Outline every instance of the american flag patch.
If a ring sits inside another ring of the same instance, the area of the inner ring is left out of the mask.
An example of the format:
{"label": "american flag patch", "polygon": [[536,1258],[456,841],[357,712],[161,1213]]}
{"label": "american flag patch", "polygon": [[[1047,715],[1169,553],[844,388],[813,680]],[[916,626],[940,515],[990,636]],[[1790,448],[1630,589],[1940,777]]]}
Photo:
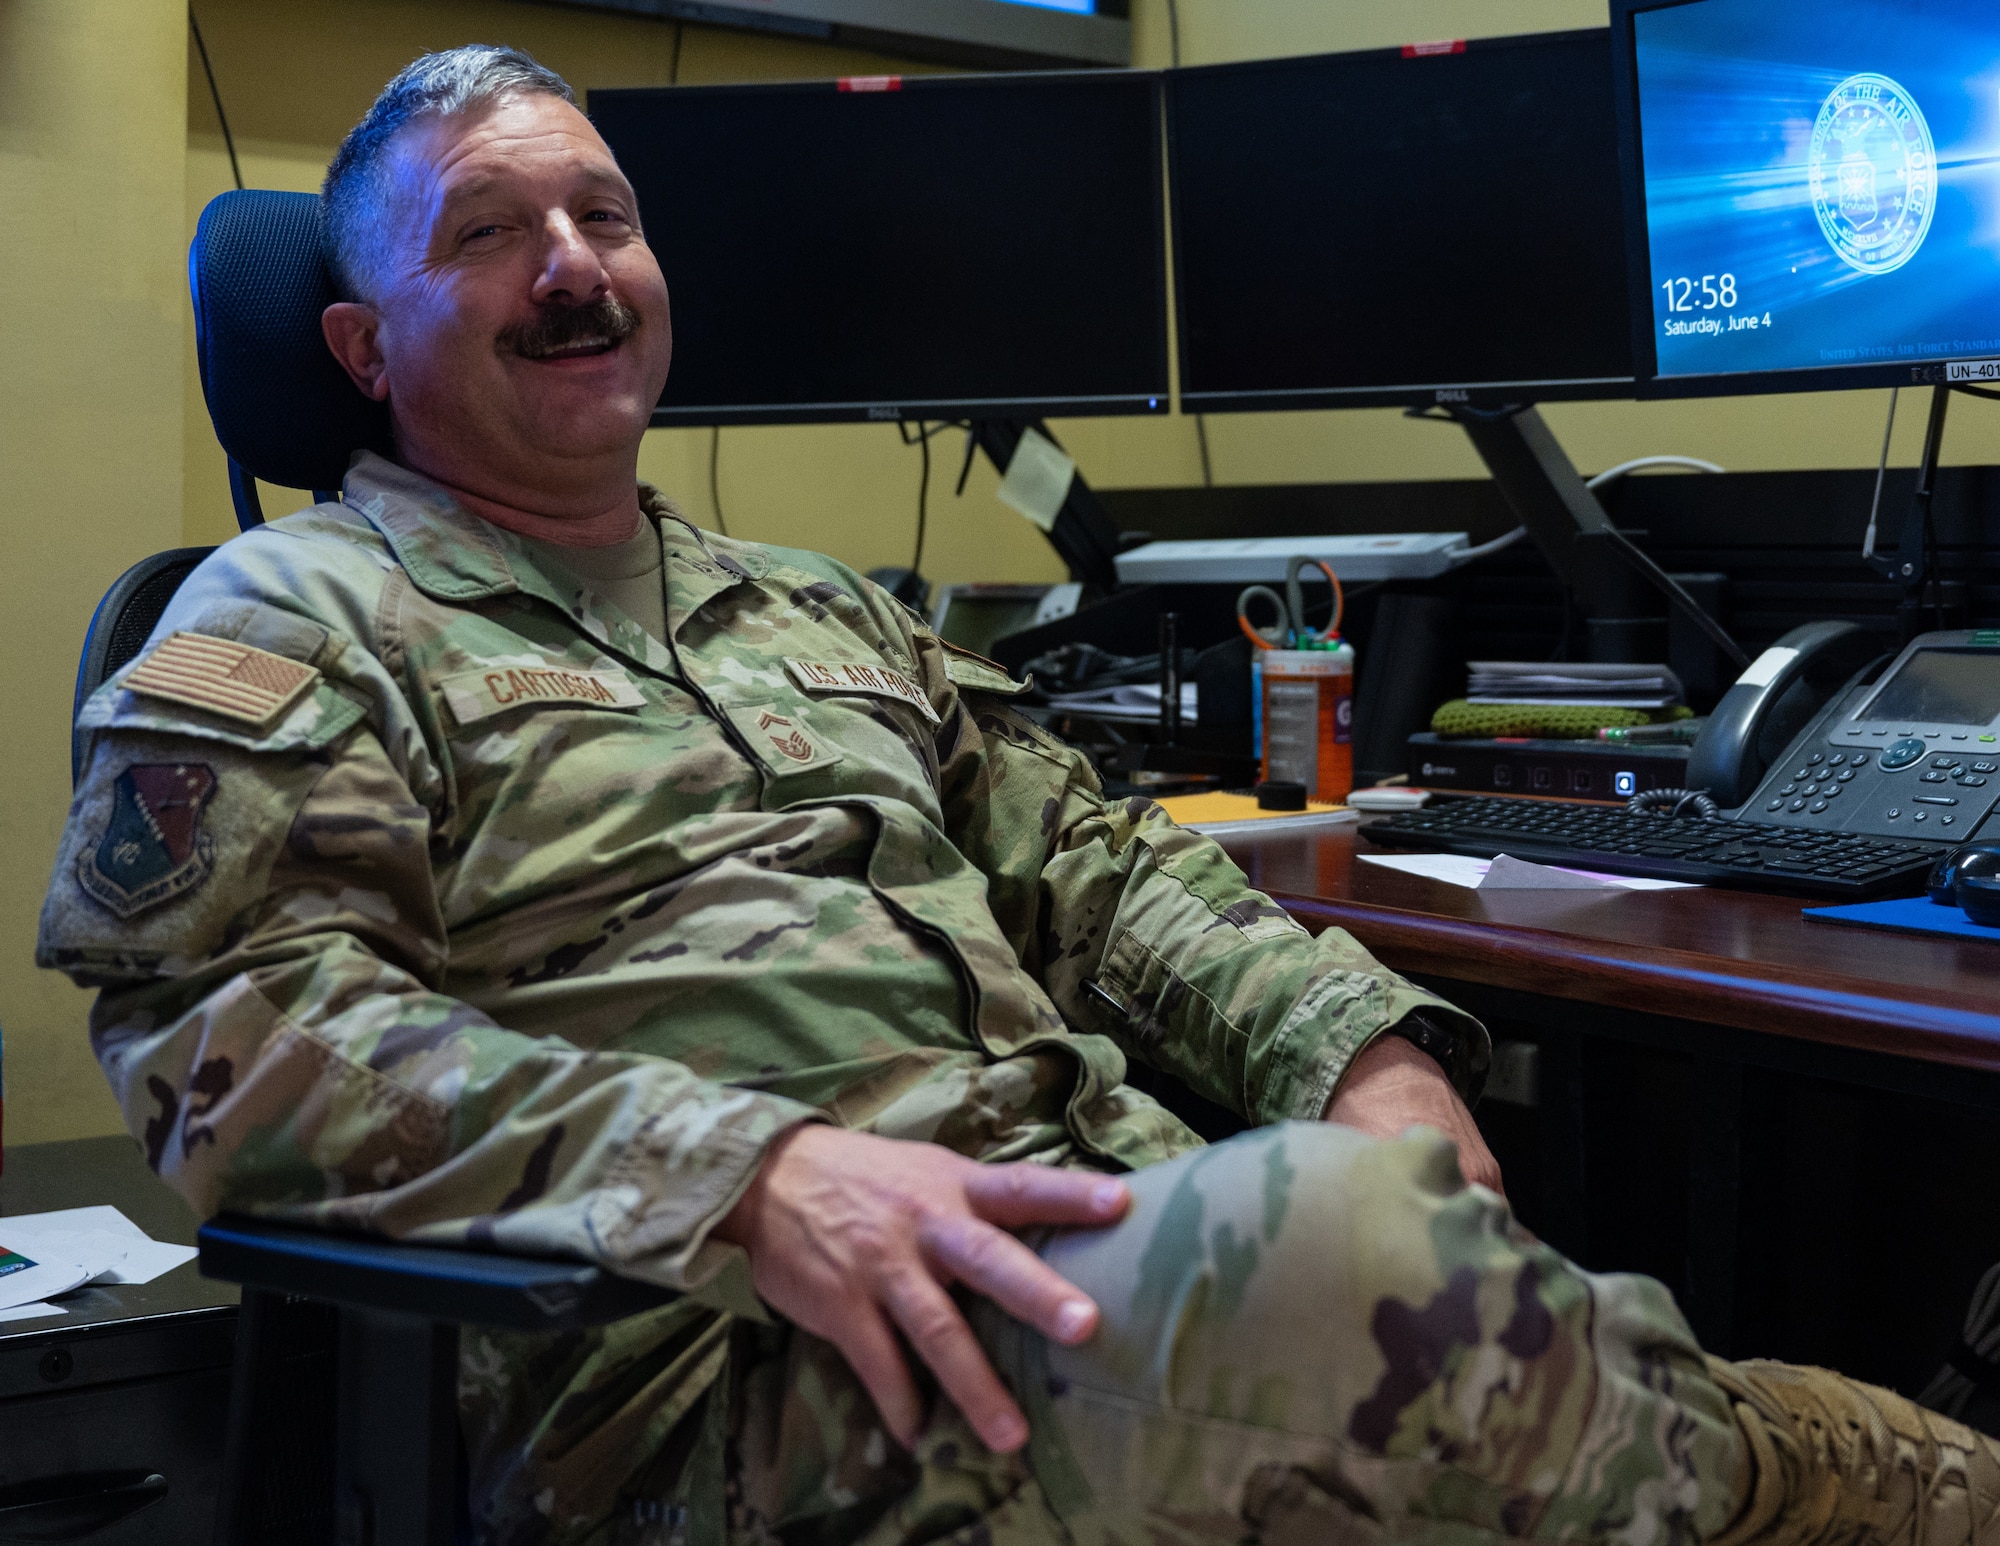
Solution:
{"label": "american flag patch", "polygon": [[310,688],[321,676],[317,669],[273,653],[233,641],[196,633],[176,632],[150,652],[121,681],[124,689],[201,709],[256,726],[266,725]]}

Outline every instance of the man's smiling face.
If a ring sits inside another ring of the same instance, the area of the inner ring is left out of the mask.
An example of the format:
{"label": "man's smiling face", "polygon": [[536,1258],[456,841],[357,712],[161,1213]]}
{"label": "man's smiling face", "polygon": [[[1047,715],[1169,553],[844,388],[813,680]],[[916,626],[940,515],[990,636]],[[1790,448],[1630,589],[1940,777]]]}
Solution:
{"label": "man's smiling face", "polygon": [[[364,306],[330,308],[327,336],[364,391],[390,402],[402,451],[412,465],[455,486],[505,499],[516,489],[561,487],[564,467],[635,449],[668,374],[672,345],[666,282],[640,231],[635,196],[597,132],[573,106],[553,96],[515,92],[458,117],[421,121],[389,144],[383,161],[385,230],[372,256]],[[343,329],[333,315],[347,310],[359,321]],[[340,334],[371,333],[343,347]]]}

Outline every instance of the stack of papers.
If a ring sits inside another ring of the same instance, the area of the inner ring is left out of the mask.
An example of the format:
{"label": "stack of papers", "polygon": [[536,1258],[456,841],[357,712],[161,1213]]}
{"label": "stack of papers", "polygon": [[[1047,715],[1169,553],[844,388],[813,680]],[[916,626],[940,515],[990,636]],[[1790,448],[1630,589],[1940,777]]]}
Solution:
{"label": "stack of papers", "polygon": [[[1160,717],[1162,694],[1158,684],[1124,684],[1071,693],[1049,695],[1048,706],[1052,709],[1107,719],[1157,722]],[[1182,721],[1189,724],[1197,723],[1197,686],[1192,682],[1184,682],[1181,688]]]}
{"label": "stack of papers", "polygon": [[1683,685],[1673,671],[1665,665],[1645,664],[1542,663],[1479,661],[1469,662],[1469,701],[1477,705],[1564,705],[1648,709],[1670,708],[1683,700]]}
{"label": "stack of papers", "polygon": [[0,1217],[0,1322],[66,1314],[63,1308],[47,1300],[91,1283],[145,1284],[196,1257],[196,1248],[154,1241],[113,1206],[95,1206],[38,1214]]}

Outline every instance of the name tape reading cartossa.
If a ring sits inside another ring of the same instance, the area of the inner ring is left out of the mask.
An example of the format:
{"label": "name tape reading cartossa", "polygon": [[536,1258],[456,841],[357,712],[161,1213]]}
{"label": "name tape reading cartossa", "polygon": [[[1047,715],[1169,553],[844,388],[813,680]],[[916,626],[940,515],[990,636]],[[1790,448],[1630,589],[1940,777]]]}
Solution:
{"label": "name tape reading cartossa", "polygon": [[899,672],[883,665],[848,662],[817,662],[788,658],[786,666],[795,683],[804,691],[815,694],[863,694],[897,699],[917,708],[932,725],[940,723],[939,717],[918,685]]}
{"label": "name tape reading cartossa", "polygon": [[521,665],[495,667],[458,674],[439,683],[458,725],[468,725],[518,707],[564,704],[611,709],[639,708],[647,700],[622,670],[579,670]]}
{"label": "name tape reading cartossa", "polygon": [[230,640],[185,631],[176,632],[146,655],[121,681],[128,691],[195,707],[260,728],[276,718],[319,679],[319,670],[295,660]]}

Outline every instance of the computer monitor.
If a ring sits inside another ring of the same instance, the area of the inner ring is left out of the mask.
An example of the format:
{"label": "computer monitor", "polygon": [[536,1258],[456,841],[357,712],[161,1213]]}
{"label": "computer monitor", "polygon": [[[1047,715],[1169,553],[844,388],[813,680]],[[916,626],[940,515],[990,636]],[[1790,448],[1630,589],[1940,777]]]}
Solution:
{"label": "computer monitor", "polygon": [[569,4],[630,13],[636,10],[661,18],[785,33],[851,46],[880,48],[896,54],[993,65],[1130,64],[1131,54],[1130,0],[564,0]]}
{"label": "computer monitor", "polygon": [[1452,403],[1492,405],[1631,394],[1630,333],[1608,32],[1595,30],[1169,71],[1166,84],[1183,405],[1203,411]]}
{"label": "computer monitor", "polygon": [[635,187],[645,228],[672,291],[676,353],[654,424],[665,425],[1037,417],[1167,412],[1169,401],[1164,222],[1156,74],[1077,72],[1015,75],[904,77],[794,84],[592,91],[588,110]]}
{"label": "computer monitor", "polygon": [[1691,395],[2000,379],[2000,8],[1986,0],[1614,0],[1613,31],[1628,186],[1635,352],[1645,395]]}

